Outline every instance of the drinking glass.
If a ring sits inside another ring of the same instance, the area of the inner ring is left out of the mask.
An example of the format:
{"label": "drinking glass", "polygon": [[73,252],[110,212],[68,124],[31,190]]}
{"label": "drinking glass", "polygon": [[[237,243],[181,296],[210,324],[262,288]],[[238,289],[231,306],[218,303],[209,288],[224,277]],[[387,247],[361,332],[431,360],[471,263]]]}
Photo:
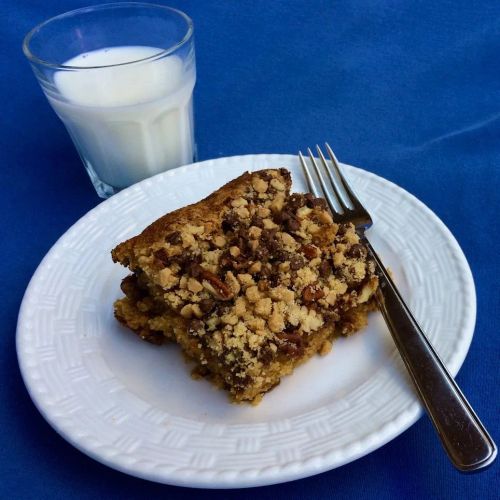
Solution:
{"label": "drinking glass", "polygon": [[99,196],[106,198],[134,183],[158,173],[193,161],[195,156],[193,109],[193,93],[196,77],[193,24],[190,18],[181,11],[164,6],[142,3],[127,2],[100,5],[79,9],[57,16],[38,25],[24,39],[23,50],[41,87],[53,109],[65,125]]}

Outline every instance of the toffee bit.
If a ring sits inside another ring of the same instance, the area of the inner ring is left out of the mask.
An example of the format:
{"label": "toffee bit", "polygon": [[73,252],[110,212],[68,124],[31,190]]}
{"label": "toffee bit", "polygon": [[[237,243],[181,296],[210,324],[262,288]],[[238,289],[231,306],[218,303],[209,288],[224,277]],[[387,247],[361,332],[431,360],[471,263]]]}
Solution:
{"label": "toffee bit", "polygon": [[361,244],[357,243],[352,246],[346,254],[349,257],[358,258],[362,257],[366,257],[367,253],[367,249]]}
{"label": "toffee bit", "polygon": [[304,258],[299,255],[293,255],[290,259],[290,269],[295,271],[300,269],[304,267],[305,263]]}
{"label": "toffee bit", "polygon": [[199,305],[202,312],[206,314],[207,313],[211,312],[215,306],[215,301],[212,299],[204,299],[200,301]]}
{"label": "toffee bit", "polygon": [[300,225],[299,221],[295,218],[291,217],[285,221],[284,225],[287,230],[292,232],[297,231],[300,229]]}
{"label": "toffee bit", "polygon": [[194,319],[190,321],[188,328],[188,333],[191,335],[195,335],[203,331],[204,329],[204,324],[201,320],[197,319]]}
{"label": "toffee bit", "polygon": [[327,278],[331,273],[332,269],[328,261],[327,260],[323,260],[320,265],[319,268],[319,273],[322,278]]}
{"label": "toffee bit", "polygon": [[174,232],[169,235],[168,234],[165,238],[165,241],[173,245],[182,243],[182,239],[179,231],[174,231]]}
{"label": "toffee bit", "polygon": [[156,250],[153,255],[158,262],[164,266],[167,266],[169,262],[169,257],[165,248],[159,248],[161,249]]}

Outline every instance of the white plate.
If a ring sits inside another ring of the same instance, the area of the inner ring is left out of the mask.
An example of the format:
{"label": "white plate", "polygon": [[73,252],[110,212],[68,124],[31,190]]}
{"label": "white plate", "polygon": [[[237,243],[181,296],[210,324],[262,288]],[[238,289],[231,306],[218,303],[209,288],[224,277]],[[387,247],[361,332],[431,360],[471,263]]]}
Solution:
{"label": "white plate", "polygon": [[[225,393],[213,388],[207,381],[193,381],[176,345],[157,347],[144,342],[113,320],[112,302],[121,295],[118,284],[127,271],[111,262],[110,251],[117,243],[133,235],[162,214],[198,200],[246,170],[284,166],[292,171],[295,191],[306,190],[295,155],[252,155],[212,160],[172,170],[128,188],[90,211],[62,236],[40,264],[27,289],[18,318],[17,349],[20,368],[31,398],[52,427],[82,452],[111,467],[136,476],[168,484],[215,488],[261,486],[305,477],[340,466],[362,456],[390,441],[418,419],[421,410],[402,364],[380,315],[374,313],[366,330],[350,338],[337,341],[330,355],[312,359],[270,392],[259,406],[229,404]],[[416,198],[388,181],[355,167],[343,166],[358,193],[375,217],[371,239],[394,273],[403,294],[451,372],[456,374],[468,351],[475,321],[475,291],[470,269],[457,243],[442,222]]]}

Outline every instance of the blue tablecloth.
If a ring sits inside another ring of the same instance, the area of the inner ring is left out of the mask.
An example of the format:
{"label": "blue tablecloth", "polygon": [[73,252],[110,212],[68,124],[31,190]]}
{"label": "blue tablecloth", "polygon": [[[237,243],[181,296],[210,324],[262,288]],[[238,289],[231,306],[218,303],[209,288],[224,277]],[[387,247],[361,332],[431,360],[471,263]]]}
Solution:
{"label": "blue tablecloth", "polygon": [[[379,1],[259,0],[171,0],[170,4],[186,11],[195,20],[198,76],[196,95],[197,139],[200,159],[238,154],[267,152],[291,153],[328,139],[342,160],[382,175],[409,190],[434,210],[456,236],[470,263],[477,287],[478,309],[476,333],[458,381],[478,413],[499,443],[499,313],[500,65],[500,4],[498,0]],[[479,475],[462,476],[450,466],[426,417],[380,450],[351,464],[311,478],[266,488],[225,492],[197,491],[160,485],[129,477],[99,464],[70,446],[49,427],[30,401],[21,379],[15,355],[15,332],[17,313],[26,285],[40,260],[60,235],[83,214],[100,202],[64,129],[45,100],[20,49],[23,35],[35,24],[58,13],[91,3],[87,0],[5,1],[1,8],[2,58],[1,95],[1,260],[0,315],[3,332],[0,341],[0,498],[21,498],[215,498],[377,498],[498,498],[500,487],[498,463]]]}

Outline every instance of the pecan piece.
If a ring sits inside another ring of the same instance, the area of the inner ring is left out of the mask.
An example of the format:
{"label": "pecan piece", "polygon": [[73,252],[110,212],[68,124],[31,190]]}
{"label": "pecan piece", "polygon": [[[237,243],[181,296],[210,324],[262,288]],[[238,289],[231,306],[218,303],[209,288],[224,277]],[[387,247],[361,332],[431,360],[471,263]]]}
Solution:
{"label": "pecan piece", "polygon": [[317,248],[312,245],[308,244],[304,245],[301,245],[300,252],[304,254],[306,258],[310,260],[316,258],[318,253]]}
{"label": "pecan piece", "polygon": [[232,291],[228,285],[223,282],[220,278],[213,273],[199,266],[199,275],[202,279],[204,288],[216,298],[224,301],[232,299],[234,295]]}
{"label": "pecan piece", "polygon": [[290,343],[291,343],[302,346],[302,338],[300,334],[295,331],[287,332],[286,330],[285,332],[281,332],[276,334],[276,335],[280,340],[284,340]]}
{"label": "pecan piece", "polygon": [[308,304],[317,300],[321,299],[324,295],[324,293],[318,286],[314,285],[308,285],[303,289],[302,294],[302,296],[304,303]]}
{"label": "pecan piece", "polygon": [[280,342],[278,345],[278,349],[285,354],[291,357],[301,357],[304,353],[304,349],[303,340],[301,336],[296,332],[285,332],[277,333],[276,335]]}

